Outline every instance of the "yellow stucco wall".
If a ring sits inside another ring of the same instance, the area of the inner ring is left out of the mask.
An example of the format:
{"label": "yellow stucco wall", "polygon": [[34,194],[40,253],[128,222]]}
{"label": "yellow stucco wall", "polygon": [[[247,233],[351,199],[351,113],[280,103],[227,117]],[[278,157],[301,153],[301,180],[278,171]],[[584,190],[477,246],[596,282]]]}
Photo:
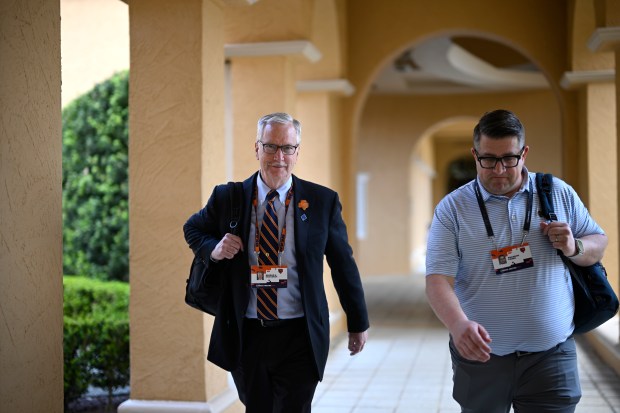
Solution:
{"label": "yellow stucco wall", "polygon": [[571,70],[576,71],[613,69],[615,65],[613,52],[594,52],[588,48],[588,41],[592,35],[597,26],[595,16],[594,0],[573,0],[569,15],[572,29],[569,33],[570,48],[569,46]]}
{"label": "yellow stucco wall", "polygon": [[311,32],[313,6],[314,0],[290,0],[284,1],[260,0],[249,6],[245,1],[230,2],[224,10],[225,36],[227,43],[269,42],[296,39],[309,39]]}
{"label": "yellow stucco wall", "polygon": [[59,2],[51,0],[25,0],[19,2],[3,3],[0,9],[0,76],[0,186],[2,194],[0,198],[0,409],[4,412],[63,412],[63,346],[62,245],[62,172],[60,74],[60,17]]}

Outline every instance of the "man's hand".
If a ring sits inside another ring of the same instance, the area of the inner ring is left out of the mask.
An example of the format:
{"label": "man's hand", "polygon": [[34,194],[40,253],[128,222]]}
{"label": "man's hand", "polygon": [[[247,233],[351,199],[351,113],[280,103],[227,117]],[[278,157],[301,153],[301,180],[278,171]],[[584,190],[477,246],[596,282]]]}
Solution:
{"label": "man's hand", "polygon": [[365,331],[360,333],[349,333],[349,338],[348,347],[351,356],[352,356],[362,351],[366,342],[368,338],[368,333],[369,332]]}
{"label": "man's hand", "polygon": [[453,342],[457,350],[461,356],[469,360],[483,362],[489,361],[491,349],[488,344],[492,341],[489,334],[482,325],[472,321],[466,320],[455,325],[450,332],[452,336]]}
{"label": "man's hand", "polygon": [[491,348],[488,344],[491,342],[490,336],[483,326],[473,321],[469,320],[463,311],[453,289],[454,277],[443,275],[434,274],[426,276],[426,291],[429,302],[435,313],[442,322],[448,329],[452,337],[453,342],[460,355],[468,360],[484,362],[489,361]]}
{"label": "man's hand", "polygon": [[541,222],[540,225],[544,235],[547,236],[552,244],[553,248],[561,250],[565,256],[573,256],[576,252],[575,240],[570,227],[567,223],[555,221],[549,223]]}
{"label": "man's hand", "polygon": [[211,254],[211,258],[216,261],[224,259],[232,259],[240,250],[243,251],[243,243],[240,237],[232,234],[228,232],[220,241],[213,250]]}

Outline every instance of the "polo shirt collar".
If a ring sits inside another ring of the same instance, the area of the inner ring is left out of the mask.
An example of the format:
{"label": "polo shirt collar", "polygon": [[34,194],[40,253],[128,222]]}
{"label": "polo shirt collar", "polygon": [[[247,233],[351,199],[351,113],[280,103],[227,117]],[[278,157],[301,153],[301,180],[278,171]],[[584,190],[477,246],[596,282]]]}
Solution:
{"label": "polo shirt collar", "polygon": [[[527,191],[529,187],[529,183],[531,178],[527,169],[524,164],[522,171],[522,183],[520,189],[516,193],[523,193]],[[502,195],[496,195],[489,192],[486,189],[481,183],[478,176],[476,177],[481,193],[482,197],[485,202],[491,197],[496,197],[500,198],[505,196]],[[534,193],[536,193],[536,185],[533,185],[534,189]]]}

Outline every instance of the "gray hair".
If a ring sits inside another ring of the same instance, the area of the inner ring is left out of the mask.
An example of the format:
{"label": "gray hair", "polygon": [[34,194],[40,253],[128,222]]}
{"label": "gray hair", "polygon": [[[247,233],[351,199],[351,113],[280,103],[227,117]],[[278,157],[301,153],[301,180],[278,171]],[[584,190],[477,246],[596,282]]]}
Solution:
{"label": "gray hair", "polygon": [[260,141],[263,135],[265,127],[274,123],[287,124],[291,124],[294,126],[296,133],[296,143],[300,145],[301,139],[301,123],[290,115],[286,113],[278,112],[266,115],[260,118],[257,124],[257,132],[256,141]]}

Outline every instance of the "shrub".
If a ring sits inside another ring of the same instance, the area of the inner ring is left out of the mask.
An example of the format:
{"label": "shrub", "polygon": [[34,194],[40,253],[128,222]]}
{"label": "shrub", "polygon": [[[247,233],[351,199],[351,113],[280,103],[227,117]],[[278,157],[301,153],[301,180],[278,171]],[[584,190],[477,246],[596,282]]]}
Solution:
{"label": "shrub", "polygon": [[65,406],[82,396],[90,385],[106,389],[108,393],[108,403],[111,405],[113,390],[129,385],[129,325],[128,314],[129,284],[121,282],[107,282],[81,277],[65,276],[63,280],[64,290],[64,370]]}
{"label": "shrub", "polygon": [[128,72],[124,71],[97,85],[89,92],[70,103],[62,112],[63,140],[63,264],[65,274],[80,274],[102,279],[128,280]]}
{"label": "shrub", "polygon": [[89,364],[84,350],[88,329],[83,319],[77,320],[64,316],[64,339],[63,343],[64,355],[64,400],[65,410],[69,405],[69,403],[81,397],[87,390],[90,382],[91,374],[89,370]]}

